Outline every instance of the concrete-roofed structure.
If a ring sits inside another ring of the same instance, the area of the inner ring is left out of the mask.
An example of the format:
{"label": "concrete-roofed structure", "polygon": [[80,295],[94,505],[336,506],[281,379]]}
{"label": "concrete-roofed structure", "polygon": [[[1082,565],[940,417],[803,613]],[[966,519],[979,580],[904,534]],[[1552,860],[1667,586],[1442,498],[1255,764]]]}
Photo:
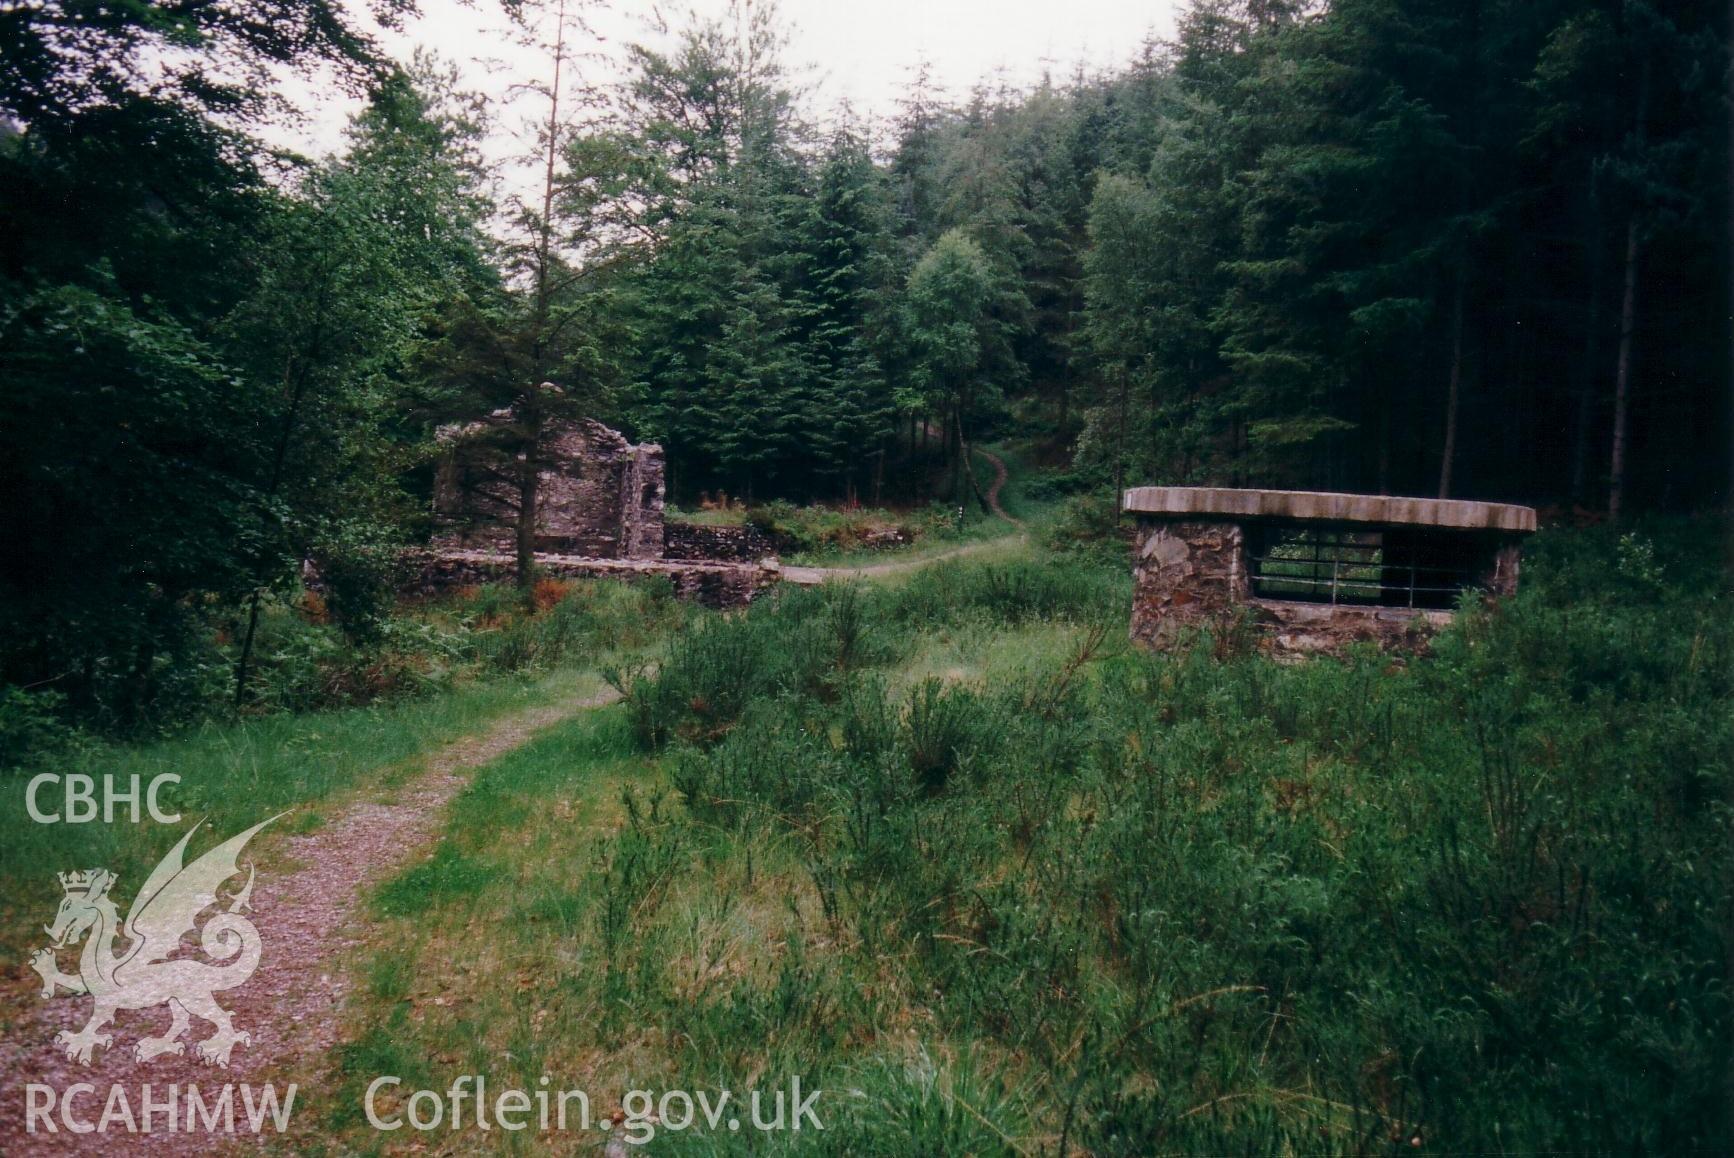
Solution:
{"label": "concrete-roofed structure", "polygon": [[1132,635],[1138,642],[1161,647],[1183,629],[1245,617],[1260,630],[1270,650],[1290,653],[1331,652],[1358,640],[1399,647],[1416,645],[1449,619],[1460,595],[1474,588],[1499,597],[1516,591],[1521,539],[1536,529],[1534,509],[1506,504],[1320,492],[1144,486],[1126,491],[1121,505],[1138,519]]}

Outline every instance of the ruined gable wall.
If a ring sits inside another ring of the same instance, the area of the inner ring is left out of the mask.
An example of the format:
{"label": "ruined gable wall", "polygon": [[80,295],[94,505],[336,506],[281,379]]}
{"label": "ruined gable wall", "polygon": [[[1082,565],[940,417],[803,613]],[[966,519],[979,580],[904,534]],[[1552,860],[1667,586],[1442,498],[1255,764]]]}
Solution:
{"label": "ruined gable wall", "polygon": [[[594,558],[660,559],[663,543],[664,457],[659,445],[631,445],[620,433],[592,419],[550,422],[540,454],[544,464],[538,479],[536,551]],[[446,549],[511,551],[514,542],[517,504],[513,459],[488,437],[489,430],[510,421],[510,411],[499,411],[482,422],[442,429],[438,438],[449,447],[435,479],[436,546]]]}
{"label": "ruined gable wall", "polygon": [[659,559],[665,554],[665,528],[664,515],[666,496],[664,451],[658,444],[641,444],[630,449],[631,456],[619,497],[621,534],[620,541],[620,556],[629,559]]}
{"label": "ruined gable wall", "polygon": [[630,446],[619,433],[590,419],[575,423],[553,423],[541,453],[545,466],[540,477],[536,550],[595,558],[620,558],[622,533],[620,513],[622,491],[631,462]]}

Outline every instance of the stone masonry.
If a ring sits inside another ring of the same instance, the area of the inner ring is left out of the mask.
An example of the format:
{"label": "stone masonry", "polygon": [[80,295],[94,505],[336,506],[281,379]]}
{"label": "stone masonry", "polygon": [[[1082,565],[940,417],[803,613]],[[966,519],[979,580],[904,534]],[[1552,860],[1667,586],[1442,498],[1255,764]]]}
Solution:
{"label": "stone masonry", "polygon": [[[658,444],[630,444],[620,433],[596,421],[559,419],[548,422],[538,455],[544,465],[538,475],[536,550],[599,559],[660,559],[663,553],[664,453]],[[518,500],[517,464],[502,436],[514,416],[509,409],[495,412],[481,422],[442,428],[437,439],[446,447],[435,482],[436,549],[513,551]]]}
{"label": "stone masonry", "polygon": [[[538,565],[544,575],[561,579],[609,578],[629,581],[656,576],[667,577],[678,597],[721,610],[744,607],[781,578],[779,568],[718,561],[689,561],[594,559],[556,555],[538,555]],[[460,587],[513,581],[517,565],[513,556],[491,551],[425,551],[407,552],[402,561],[405,570],[404,593],[413,596],[431,596]]]}
{"label": "stone masonry", "polygon": [[[658,574],[669,579],[680,597],[717,607],[742,607],[781,576],[761,536],[747,528],[665,528],[665,455],[659,444],[633,444],[617,431],[591,419],[556,419],[546,422],[538,456],[535,549],[538,569],[549,576],[635,578]],[[444,449],[434,486],[435,534],[429,550],[408,553],[403,560],[406,592],[423,596],[454,587],[511,580],[515,575],[520,458],[512,452],[514,411],[508,407],[477,422],[441,428],[436,437]]]}

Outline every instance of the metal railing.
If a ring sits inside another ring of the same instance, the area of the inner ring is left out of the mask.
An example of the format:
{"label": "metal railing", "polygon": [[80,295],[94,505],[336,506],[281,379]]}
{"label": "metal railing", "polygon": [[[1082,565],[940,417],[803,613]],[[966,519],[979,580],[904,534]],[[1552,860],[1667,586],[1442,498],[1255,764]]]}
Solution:
{"label": "metal railing", "polygon": [[1290,530],[1268,532],[1262,550],[1248,553],[1253,595],[1262,598],[1341,604],[1431,608],[1450,607],[1460,592],[1473,583],[1474,569],[1467,560],[1451,559],[1452,550],[1428,551],[1426,542],[1387,543],[1379,532]]}

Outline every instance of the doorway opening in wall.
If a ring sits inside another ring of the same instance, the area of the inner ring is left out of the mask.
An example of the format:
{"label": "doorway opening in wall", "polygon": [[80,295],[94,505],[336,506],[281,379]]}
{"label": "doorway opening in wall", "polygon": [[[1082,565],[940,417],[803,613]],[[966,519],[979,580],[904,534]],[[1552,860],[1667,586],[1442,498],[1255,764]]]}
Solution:
{"label": "doorway opening in wall", "polygon": [[1274,524],[1247,529],[1252,593],[1259,598],[1344,605],[1362,605],[1430,609],[1450,609],[1462,591],[1473,584],[1478,553],[1468,536],[1400,528],[1367,529]]}

